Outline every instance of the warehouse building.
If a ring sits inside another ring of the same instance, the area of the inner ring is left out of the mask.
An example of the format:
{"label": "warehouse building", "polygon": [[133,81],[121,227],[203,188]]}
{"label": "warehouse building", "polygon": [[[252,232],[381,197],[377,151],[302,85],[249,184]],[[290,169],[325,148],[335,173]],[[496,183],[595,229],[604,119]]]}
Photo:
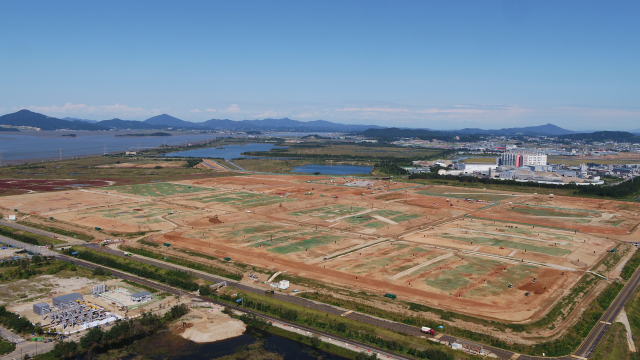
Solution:
{"label": "warehouse building", "polygon": [[61,304],[66,305],[70,304],[68,303],[73,303],[77,300],[83,301],[84,300],[82,295],[77,293],[72,293],[52,298],[52,305],[59,308]]}

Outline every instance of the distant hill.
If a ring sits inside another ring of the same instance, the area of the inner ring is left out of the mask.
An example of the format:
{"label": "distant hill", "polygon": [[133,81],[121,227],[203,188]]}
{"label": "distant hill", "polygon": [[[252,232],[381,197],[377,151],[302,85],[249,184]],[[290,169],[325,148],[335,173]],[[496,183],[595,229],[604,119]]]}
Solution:
{"label": "distant hill", "polygon": [[554,136],[571,134],[575,134],[576,132],[562,128],[552,124],[547,124],[545,125],[516,128],[505,128],[498,130],[486,130],[475,128],[467,128],[460,130],[456,130],[457,133],[469,134],[502,135],[504,136],[509,135],[519,135],[517,134],[535,136],[539,135]]}
{"label": "distant hill", "polygon": [[150,118],[144,121],[144,123],[154,125],[162,125],[171,127],[188,128],[197,128],[203,125],[200,123],[195,123],[187,121],[182,120],[174,117],[167,114],[162,114]]}
{"label": "distant hill", "polygon": [[236,121],[225,119],[212,119],[199,124],[203,127],[221,129],[231,129],[242,130],[253,129],[283,131],[295,131],[342,132],[357,132],[366,130],[371,128],[378,129],[383,128],[375,125],[360,125],[342,124],[321,120],[317,120],[305,122],[283,118],[280,119],[246,120]]}
{"label": "distant hill", "polygon": [[36,113],[25,109],[11,114],[0,116],[0,125],[25,126],[37,127],[43,130],[56,130],[60,129],[79,130],[107,130],[104,127],[94,124],[87,123],[79,121],[69,121],[46,116],[42,114]]}
{"label": "distant hill", "polygon": [[20,130],[16,128],[2,127],[0,127],[0,132],[4,131],[5,132],[20,132]]}
{"label": "distant hill", "polygon": [[576,141],[591,142],[605,142],[612,141],[622,143],[640,143],[640,136],[633,134],[629,132],[619,131],[597,131],[599,132],[587,133],[582,133],[559,136],[559,138],[564,139]]}

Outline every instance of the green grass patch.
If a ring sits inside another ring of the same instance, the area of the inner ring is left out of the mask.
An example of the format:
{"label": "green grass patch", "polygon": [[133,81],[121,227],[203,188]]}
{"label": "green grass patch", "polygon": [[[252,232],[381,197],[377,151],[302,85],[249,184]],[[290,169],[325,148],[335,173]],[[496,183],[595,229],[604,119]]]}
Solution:
{"label": "green grass patch", "polygon": [[332,242],[341,240],[341,238],[337,236],[329,235],[315,235],[310,238],[298,241],[281,246],[273,247],[269,248],[268,251],[280,254],[286,254],[296,252],[303,251],[328,244]]}
{"label": "green grass patch", "polygon": [[43,246],[47,245],[52,246],[52,245],[65,243],[67,242],[35,234],[5,226],[0,226],[0,235],[29,244],[34,245]]}
{"label": "green grass patch", "polygon": [[551,209],[542,209],[519,207],[515,207],[508,210],[510,211],[532,216],[541,217],[560,217],[579,218],[583,218],[588,215],[566,213],[566,212],[555,211]]}
{"label": "green grass patch", "polygon": [[447,235],[441,235],[442,238],[457,240],[463,242],[468,242],[473,241],[474,244],[498,247],[502,246],[508,248],[524,251],[524,250],[536,252],[553,256],[563,256],[571,253],[570,250],[548,245],[546,246],[536,245],[525,242],[526,240],[522,239],[522,241],[505,240],[495,239],[497,238],[479,237],[469,238]]}
{"label": "green grass patch", "polygon": [[4,340],[5,339],[1,339],[0,342],[0,355],[2,355],[10,353],[14,351],[16,347],[15,344]]}
{"label": "green grass patch", "polygon": [[109,191],[117,191],[121,193],[143,196],[157,197],[162,196],[168,196],[208,191],[213,191],[210,189],[187,185],[180,185],[169,183],[147,183],[149,184],[144,184],[124,186],[119,186],[103,188],[100,190]]}
{"label": "green grass patch", "polygon": [[627,262],[623,268],[621,272],[621,278],[625,280],[629,280],[629,279],[640,265],[640,251],[636,250],[634,254],[632,256]]}
{"label": "green grass patch", "polygon": [[164,255],[150,250],[127,246],[121,246],[122,251],[128,251],[135,254],[155,259],[201,271],[211,274],[235,280],[242,280],[242,274],[231,272],[223,268],[215,267],[196,262],[189,261],[178,257]]}
{"label": "green grass patch", "polygon": [[618,360],[627,359],[630,353],[627,341],[626,330],[623,324],[616,322],[611,325],[605,334],[593,353],[589,358],[593,360]]}
{"label": "green grass patch", "polygon": [[18,221],[17,223],[22,225],[31,227],[69,237],[76,238],[81,240],[90,241],[94,240],[93,236],[79,232],[75,232],[66,230],[51,226],[43,225],[45,224],[34,223],[26,221]]}

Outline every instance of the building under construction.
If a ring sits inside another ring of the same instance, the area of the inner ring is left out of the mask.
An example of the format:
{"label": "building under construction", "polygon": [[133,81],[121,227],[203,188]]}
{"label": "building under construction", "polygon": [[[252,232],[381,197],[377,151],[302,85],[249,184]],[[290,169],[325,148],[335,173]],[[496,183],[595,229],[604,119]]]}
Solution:
{"label": "building under construction", "polygon": [[60,326],[64,329],[68,327],[80,326],[104,319],[109,316],[105,309],[99,306],[89,303],[84,300],[82,295],[75,293],[64,295],[52,299],[53,307],[43,306],[47,304],[39,304],[38,309],[43,321],[48,320],[48,325],[55,327]]}

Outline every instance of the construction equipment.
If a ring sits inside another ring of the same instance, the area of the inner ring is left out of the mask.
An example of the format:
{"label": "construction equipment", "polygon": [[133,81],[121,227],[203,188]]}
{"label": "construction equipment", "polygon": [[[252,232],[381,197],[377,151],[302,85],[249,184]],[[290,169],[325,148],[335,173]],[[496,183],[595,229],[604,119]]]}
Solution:
{"label": "construction equipment", "polygon": [[397,295],[389,293],[387,293],[383,296],[394,300],[397,298]]}

